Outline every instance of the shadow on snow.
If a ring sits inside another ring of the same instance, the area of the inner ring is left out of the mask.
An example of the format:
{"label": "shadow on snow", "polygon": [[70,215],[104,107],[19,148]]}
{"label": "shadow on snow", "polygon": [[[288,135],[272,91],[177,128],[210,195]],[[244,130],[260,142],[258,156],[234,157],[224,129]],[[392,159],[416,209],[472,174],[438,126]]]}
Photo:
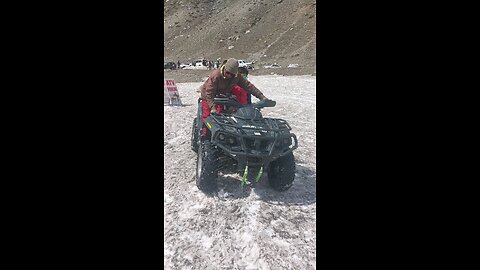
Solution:
{"label": "shadow on snow", "polygon": [[219,199],[226,200],[230,200],[241,199],[249,197],[252,191],[257,195],[259,199],[267,203],[282,205],[308,205],[316,202],[316,172],[310,168],[303,166],[301,161],[297,161],[296,168],[296,176],[292,186],[289,190],[282,192],[277,191],[270,187],[266,173],[262,176],[261,180],[257,183],[250,179],[251,183],[242,188],[240,180],[241,176],[233,177],[229,175],[220,175],[217,181],[219,191],[216,195]]}

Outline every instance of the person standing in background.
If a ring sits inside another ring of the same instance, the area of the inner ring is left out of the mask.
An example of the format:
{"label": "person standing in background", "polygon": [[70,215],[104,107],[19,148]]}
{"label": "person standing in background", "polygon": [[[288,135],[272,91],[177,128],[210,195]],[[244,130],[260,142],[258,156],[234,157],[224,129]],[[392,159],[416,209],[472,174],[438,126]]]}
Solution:
{"label": "person standing in background", "polygon": [[[241,87],[237,85],[235,86],[234,86],[232,90],[232,94],[236,96],[238,101],[242,104],[251,104],[251,94]],[[248,69],[245,67],[239,67],[238,72],[238,76],[239,76],[244,79],[248,79]]]}

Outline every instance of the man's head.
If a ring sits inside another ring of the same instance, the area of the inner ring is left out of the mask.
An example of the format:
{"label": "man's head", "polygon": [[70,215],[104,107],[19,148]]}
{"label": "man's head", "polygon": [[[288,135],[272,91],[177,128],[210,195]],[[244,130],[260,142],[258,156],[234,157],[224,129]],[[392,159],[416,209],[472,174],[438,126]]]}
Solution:
{"label": "man's head", "polygon": [[240,67],[238,70],[239,75],[244,78],[246,78],[244,79],[248,78],[248,69],[245,67]]}
{"label": "man's head", "polygon": [[231,58],[227,60],[224,67],[224,76],[228,78],[230,78],[235,77],[238,72],[238,68],[239,64],[238,65],[238,60],[234,59],[235,58]]}

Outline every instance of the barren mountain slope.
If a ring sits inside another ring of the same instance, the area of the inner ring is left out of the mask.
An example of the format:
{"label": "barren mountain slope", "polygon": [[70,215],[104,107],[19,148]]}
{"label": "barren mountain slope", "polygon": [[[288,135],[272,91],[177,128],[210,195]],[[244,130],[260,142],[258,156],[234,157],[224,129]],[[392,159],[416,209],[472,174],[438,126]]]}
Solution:
{"label": "barren mountain slope", "polygon": [[287,65],[291,63],[297,63],[303,66],[315,66],[316,30],[316,1],[310,0],[248,0],[244,1],[230,0],[164,0],[164,54],[166,60],[186,62],[201,57],[213,60],[218,58],[225,59],[229,57],[234,57],[239,59],[256,60],[258,65],[276,62],[281,65]]}

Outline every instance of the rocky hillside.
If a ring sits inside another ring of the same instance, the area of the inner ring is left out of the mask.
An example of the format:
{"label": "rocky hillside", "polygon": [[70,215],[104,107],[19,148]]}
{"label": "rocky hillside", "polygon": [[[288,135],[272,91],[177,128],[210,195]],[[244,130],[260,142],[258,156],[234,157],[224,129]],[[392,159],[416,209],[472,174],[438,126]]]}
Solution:
{"label": "rocky hillside", "polygon": [[255,66],[259,67],[265,64],[277,63],[283,66],[293,63],[311,67],[315,66],[316,44],[316,1],[312,0],[247,0],[243,1],[233,0],[164,0],[164,60],[186,62],[203,57],[210,60],[223,59],[232,57],[256,62]]}

